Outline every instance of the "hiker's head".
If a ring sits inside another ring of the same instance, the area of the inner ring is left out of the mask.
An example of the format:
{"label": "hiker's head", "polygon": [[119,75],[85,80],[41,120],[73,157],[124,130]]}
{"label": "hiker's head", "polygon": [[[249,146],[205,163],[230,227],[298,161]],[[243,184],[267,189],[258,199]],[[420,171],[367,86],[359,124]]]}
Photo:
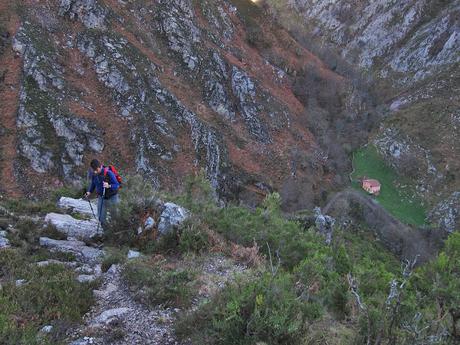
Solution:
{"label": "hiker's head", "polygon": [[97,159],[93,159],[90,164],[91,169],[93,170],[94,174],[100,174],[101,170],[102,170],[101,165],[101,164]]}

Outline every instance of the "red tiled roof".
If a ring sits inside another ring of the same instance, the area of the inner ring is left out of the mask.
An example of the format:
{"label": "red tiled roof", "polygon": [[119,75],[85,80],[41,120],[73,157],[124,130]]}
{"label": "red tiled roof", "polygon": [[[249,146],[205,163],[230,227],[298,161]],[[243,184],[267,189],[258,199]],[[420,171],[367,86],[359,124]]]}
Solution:
{"label": "red tiled roof", "polygon": [[381,185],[379,181],[374,179],[365,179],[364,181],[363,179],[363,184],[365,183],[367,184],[371,187],[380,187]]}

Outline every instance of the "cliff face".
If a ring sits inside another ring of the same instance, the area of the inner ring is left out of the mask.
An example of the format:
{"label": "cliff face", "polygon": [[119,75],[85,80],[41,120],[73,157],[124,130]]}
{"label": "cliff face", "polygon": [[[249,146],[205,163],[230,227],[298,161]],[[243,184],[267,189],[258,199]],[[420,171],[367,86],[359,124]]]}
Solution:
{"label": "cliff face", "polygon": [[[329,56],[329,64],[339,71],[341,67],[340,59],[354,66],[377,82],[376,89],[385,108],[385,116],[378,129],[371,134],[371,139],[385,159],[403,175],[410,177],[416,185],[419,193],[433,209],[431,220],[441,225],[447,221],[439,219],[439,209],[448,209],[444,205],[458,205],[457,195],[460,188],[460,132],[459,127],[460,89],[460,3],[456,1],[364,1],[342,0],[336,1],[290,0],[280,2],[267,0],[267,3],[283,25],[307,38],[307,46],[314,46],[326,56],[335,51],[339,58]],[[455,207],[444,215],[451,220],[459,215]],[[456,227],[449,226],[451,231]]]}
{"label": "cliff face", "polygon": [[365,69],[376,69],[381,77],[393,77],[393,81],[398,84],[412,84],[442,71],[460,61],[460,39],[459,24],[460,4],[456,1],[420,1],[406,0],[389,2],[381,0],[369,1],[342,0],[338,1],[291,0],[287,1],[292,10],[297,11],[304,20],[312,37],[316,37],[324,43],[340,49],[341,56]]}
{"label": "cliff face", "polygon": [[[294,90],[297,71],[313,73],[317,81],[333,90],[333,97],[340,105],[340,112],[356,120],[366,102],[349,81],[333,72],[318,58],[301,46],[282,28],[272,23],[258,7],[246,2],[176,0],[155,2],[102,0],[70,0],[17,3],[2,0],[2,83],[0,96],[6,103],[2,110],[2,152],[1,173],[5,184],[1,187],[4,193],[38,193],[84,176],[88,162],[94,157],[116,164],[126,173],[138,172],[149,178],[157,187],[177,189],[185,175],[203,168],[216,192],[225,199],[241,198],[251,203],[273,188],[282,190],[288,208],[311,207],[328,190],[340,187],[344,183],[345,170],[335,169],[337,163],[350,168],[339,139],[335,155],[329,154],[328,149],[309,129],[308,120],[310,115]],[[361,139],[353,138],[350,144],[356,146]],[[318,111],[328,111],[318,106]],[[324,126],[332,126],[332,120]]]}

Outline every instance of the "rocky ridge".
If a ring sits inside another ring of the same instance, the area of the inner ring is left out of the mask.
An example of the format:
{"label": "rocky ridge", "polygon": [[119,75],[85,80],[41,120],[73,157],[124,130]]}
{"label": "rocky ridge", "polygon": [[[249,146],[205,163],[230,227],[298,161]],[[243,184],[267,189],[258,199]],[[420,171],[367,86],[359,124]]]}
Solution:
{"label": "rocky ridge", "polygon": [[313,37],[321,37],[322,42],[339,48],[342,56],[353,63],[358,63],[362,68],[371,69],[377,67],[383,77],[390,75],[398,75],[393,81],[402,84],[413,84],[417,81],[424,79],[460,61],[460,36],[458,16],[460,7],[456,1],[402,1],[393,3],[384,1],[366,1],[360,2],[345,0],[337,2],[329,1],[292,0],[288,2],[289,6],[298,11],[308,24]]}

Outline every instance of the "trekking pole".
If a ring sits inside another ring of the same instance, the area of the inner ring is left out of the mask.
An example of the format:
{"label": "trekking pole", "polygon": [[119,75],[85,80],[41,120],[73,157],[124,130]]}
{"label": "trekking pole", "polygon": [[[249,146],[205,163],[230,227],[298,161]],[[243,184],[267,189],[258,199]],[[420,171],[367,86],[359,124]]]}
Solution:
{"label": "trekking pole", "polygon": [[104,200],[105,196],[106,188],[103,188],[103,190],[101,204],[100,210],[98,212],[98,223],[97,232],[99,231],[99,227],[101,224],[101,215],[102,213]]}
{"label": "trekking pole", "polygon": [[[87,200],[90,206],[90,208],[92,212],[93,216],[95,220],[99,220],[98,219],[95,214],[94,210],[92,206],[92,204],[88,196],[86,194],[82,197]],[[92,175],[92,171],[90,170],[88,170],[87,175],[87,182],[89,186],[89,182]]]}
{"label": "trekking pole", "polygon": [[85,196],[85,198],[88,202],[90,206],[90,208],[92,212],[94,219],[98,220],[96,219],[98,219],[95,214],[93,209],[92,204],[90,200],[90,199]]}
{"label": "trekking pole", "polygon": [[96,233],[100,232],[99,231],[100,221],[96,216],[94,212],[94,210],[92,206],[92,204],[90,200],[90,199],[85,196],[85,198],[88,202],[90,206],[90,208],[92,212],[94,219],[97,220],[98,223]]}

